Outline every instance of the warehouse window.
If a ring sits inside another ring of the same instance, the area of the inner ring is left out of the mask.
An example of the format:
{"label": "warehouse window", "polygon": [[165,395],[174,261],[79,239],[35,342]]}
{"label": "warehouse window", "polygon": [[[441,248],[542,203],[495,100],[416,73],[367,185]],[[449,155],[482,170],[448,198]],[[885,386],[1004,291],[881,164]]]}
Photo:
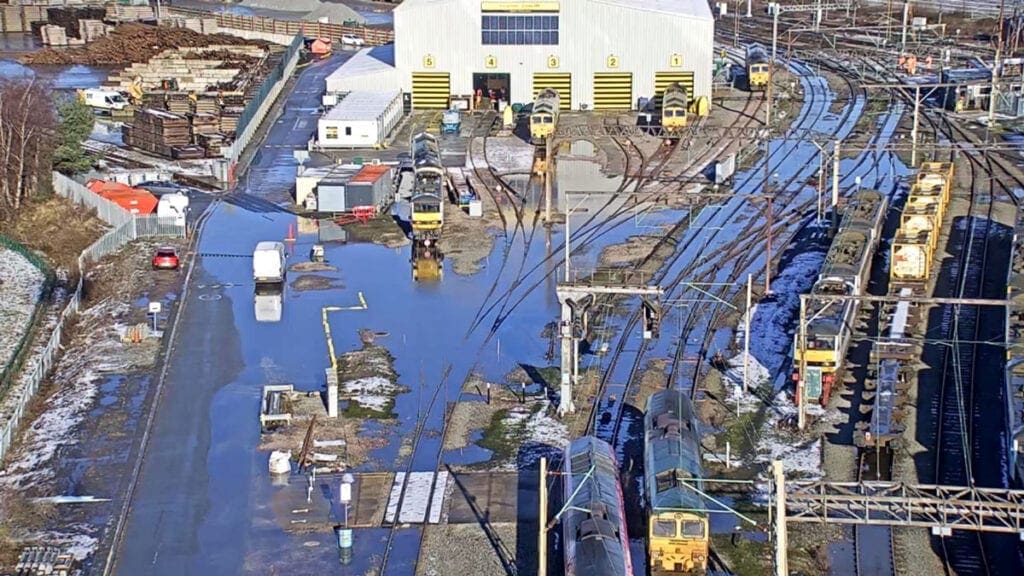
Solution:
{"label": "warehouse window", "polygon": [[326,126],[325,137],[328,139],[338,139],[338,130],[337,126]]}
{"label": "warehouse window", "polygon": [[347,136],[351,136],[352,134],[352,130],[351,126],[346,126],[345,129],[345,135]]}
{"label": "warehouse window", "polygon": [[487,45],[558,45],[559,16],[555,15],[482,15],[482,44]]}

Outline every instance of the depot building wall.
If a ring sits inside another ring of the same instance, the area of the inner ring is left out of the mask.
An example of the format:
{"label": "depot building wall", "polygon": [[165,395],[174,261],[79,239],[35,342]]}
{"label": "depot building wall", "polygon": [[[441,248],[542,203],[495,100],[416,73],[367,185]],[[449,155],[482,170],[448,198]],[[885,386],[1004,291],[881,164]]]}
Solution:
{"label": "depot building wall", "polygon": [[[571,109],[594,108],[594,73],[631,73],[631,108],[635,108],[640,97],[655,97],[655,73],[693,72],[693,98],[711,95],[714,22],[707,4],[702,0],[677,0],[680,5],[694,3],[696,15],[663,12],[653,9],[656,5],[669,6],[675,3],[662,0],[638,0],[631,4],[607,0],[565,0],[523,3],[542,10],[535,12],[511,12],[507,7],[514,2],[483,2],[479,0],[406,0],[394,10],[395,44],[395,65],[404,92],[413,93],[413,105],[417,108],[413,75],[447,75],[451,95],[472,95],[474,74],[509,74],[511,102],[531,102],[534,95],[534,74],[567,73],[571,75]],[[483,45],[481,33],[485,6],[487,15],[512,13],[558,16],[558,43],[554,45]]]}

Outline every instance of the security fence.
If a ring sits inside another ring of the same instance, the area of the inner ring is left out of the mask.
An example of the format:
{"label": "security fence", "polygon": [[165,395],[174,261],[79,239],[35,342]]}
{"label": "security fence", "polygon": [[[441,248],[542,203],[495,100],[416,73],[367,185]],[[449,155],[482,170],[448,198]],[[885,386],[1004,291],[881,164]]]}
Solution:
{"label": "security fence", "polygon": [[273,94],[270,103],[276,98],[276,93],[272,94],[273,89],[282,79],[287,79],[286,72],[289,64],[303,46],[303,38],[300,34],[295,36],[279,62],[270,72],[252,98],[244,108],[238,119],[236,134],[242,134],[253,120],[258,124],[260,120],[259,110],[264,101]]}
{"label": "security fence", "polygon": [[[134,215],[93,193],[77,182],[58,173],[53,173],[54,192],[77,203],[96,209],[99,217],[114,227],[82,252],[78,259],[78,276],[77,283],[66,307],[61,311],[52,333],[41,351],[34,353],[27,351],[28,363],[21,375],[13,372],[10,377],[12,384],[8,389],[0,389],[0,461],[4,458],[12,443],[27,407],[57,359],[64,331],[74,316],[79,312],[87,267],[106,256],[116,252],[129,242],[145,236],[166,236],[185,237],[187,226],[175,222],[173,218]],[[109,204],[121,211],[116,211]]]}
{"label": "security fence", "polygon": [[18,373],[24,362],[26,355],[26,345],[34,334],[33,328],[37,326],[41,313],[46,308],[43,304],[52,289],[54,275],[49,266],[35,254],[22,245],[0,234],[0,247],[8,249],[17,253],[26,259],[44,275],[44,281],[31,316],[19,341],[12,352],[11,356],[0,369],[0,400],[11,384],[14,375]]}

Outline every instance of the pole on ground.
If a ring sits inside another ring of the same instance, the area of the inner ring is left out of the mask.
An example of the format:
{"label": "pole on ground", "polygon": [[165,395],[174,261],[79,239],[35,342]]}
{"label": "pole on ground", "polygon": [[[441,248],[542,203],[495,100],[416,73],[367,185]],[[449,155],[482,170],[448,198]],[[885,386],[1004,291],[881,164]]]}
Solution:
{"label": "pole on ground", "polygon": [[544,174],[545,196],[545,221],[550,227],[551,219],[552,187],[553,164],[552,151],[552,136],[548,136],[545,140],[545,169]]}
{"label": "pole on ground", "polygon": [[833,230],[837,228],[838,224],[838,213],[840,174],[840,140],[834,140],[832,176],[832,199],[831,203],[832,213],[832,222]]}
{"label": "pole on ground", "polygon": [[990,99],[988,115],[988,124],[990,128],[994,121],[997,91],[997,85],[996,80],[999,72],[1001,55],[1003,44],[1003,33],[1005,0],[1001,0],[1000,3],[998,22],[998,33],[996,49],[993,63]]}
{"label": "pole on ground", "polygon": [[912,144],[911,167],[916,167],[917,163],[918,126],[919,124],[920,92],[920,87],[915,87],[915,93],[912,134]]}
{"label": "pole on ground", "polygon": [[745,394],[748,390],[749,357],[750,349],[751,321],[752,317],[751,313],[752,297],[752,274],[748,274],[746,294],[746,319],[745,326],[744,349],[743,376],[743,390]]}
{"label": "pole on ground", "polygon": [[775,187],[773,184],[772,191],[767,197],[767,229],[766,252],[765,283],[765,290],[766,294],[770,292],[772,257],[773,212],[773,199],[775,191]]}
{"label": "pole on ground", "polygon": [[773,464],[775,491],[776,552],[776,576],[789,576],[787,551],[788,539],[786,520],[786,503],[785,480],[782,462],[777,460]]}
{"label": "pole on ground", "polygon": [[539,493],[538,530],[538,568],[537,572],[538,576],[546,576],[547,560],[547,499],[546,478],[547,474],[545,457],[540,457]]}
{"label": "pole on ground", "polygon": [[798,328],[799,332],[799,336],[797,342],[796,352],[799,356],[798,369],[798,378],[796,390],[796,399],[798,406],[798,429],[803,430],[806,425],[806,410],[804,394],[805,359],[806,341],[806,299],[801,296],[800,303],[799,324]]}
{"label": "pole on ground", "polygon": [[570,217],[568,199],[568,194],[562,194],[565,198],[565,209],[564,213],[565,223],[564,255],[565,265],[565,275],[564,280],[567,284],[570,280],[570,240],[571,236],[570,229]]}

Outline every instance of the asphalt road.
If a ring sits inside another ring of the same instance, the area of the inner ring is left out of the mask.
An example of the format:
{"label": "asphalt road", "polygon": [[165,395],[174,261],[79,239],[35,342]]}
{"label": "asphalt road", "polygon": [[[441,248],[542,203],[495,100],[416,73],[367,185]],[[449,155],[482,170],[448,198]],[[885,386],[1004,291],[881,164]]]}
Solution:
{"label": "asphalt road", "polygon": [[268,495],[265,481],[253,482],[260,472],[266,474],[266,462],[252,450],[260,434],[257,419],[260,387],[280,371],[300,380],[296,386],[313,387],[313,374],[321,372],[322,335],[310,334],[294,337],[281,333],[289,324],[263,325],[254,322],[250,248],[261,239],[281,239],[295,218],[278,210],[270,200],[286,198],[295,177],[292,149],[303,148],[316,126],[316,113],[325,76],[338,66],[346,56],[337,56],[302,70],[253,161],[250,171],[226,202],[216,206],[198,244],[199,257],[190,282],[188,300],[181,315],[168,370],[135,493],[114,561],[115,573],[127,575],[234,574],[245,572],[266,573],[259,560],[250,557],[264,525],[254,519]]}

